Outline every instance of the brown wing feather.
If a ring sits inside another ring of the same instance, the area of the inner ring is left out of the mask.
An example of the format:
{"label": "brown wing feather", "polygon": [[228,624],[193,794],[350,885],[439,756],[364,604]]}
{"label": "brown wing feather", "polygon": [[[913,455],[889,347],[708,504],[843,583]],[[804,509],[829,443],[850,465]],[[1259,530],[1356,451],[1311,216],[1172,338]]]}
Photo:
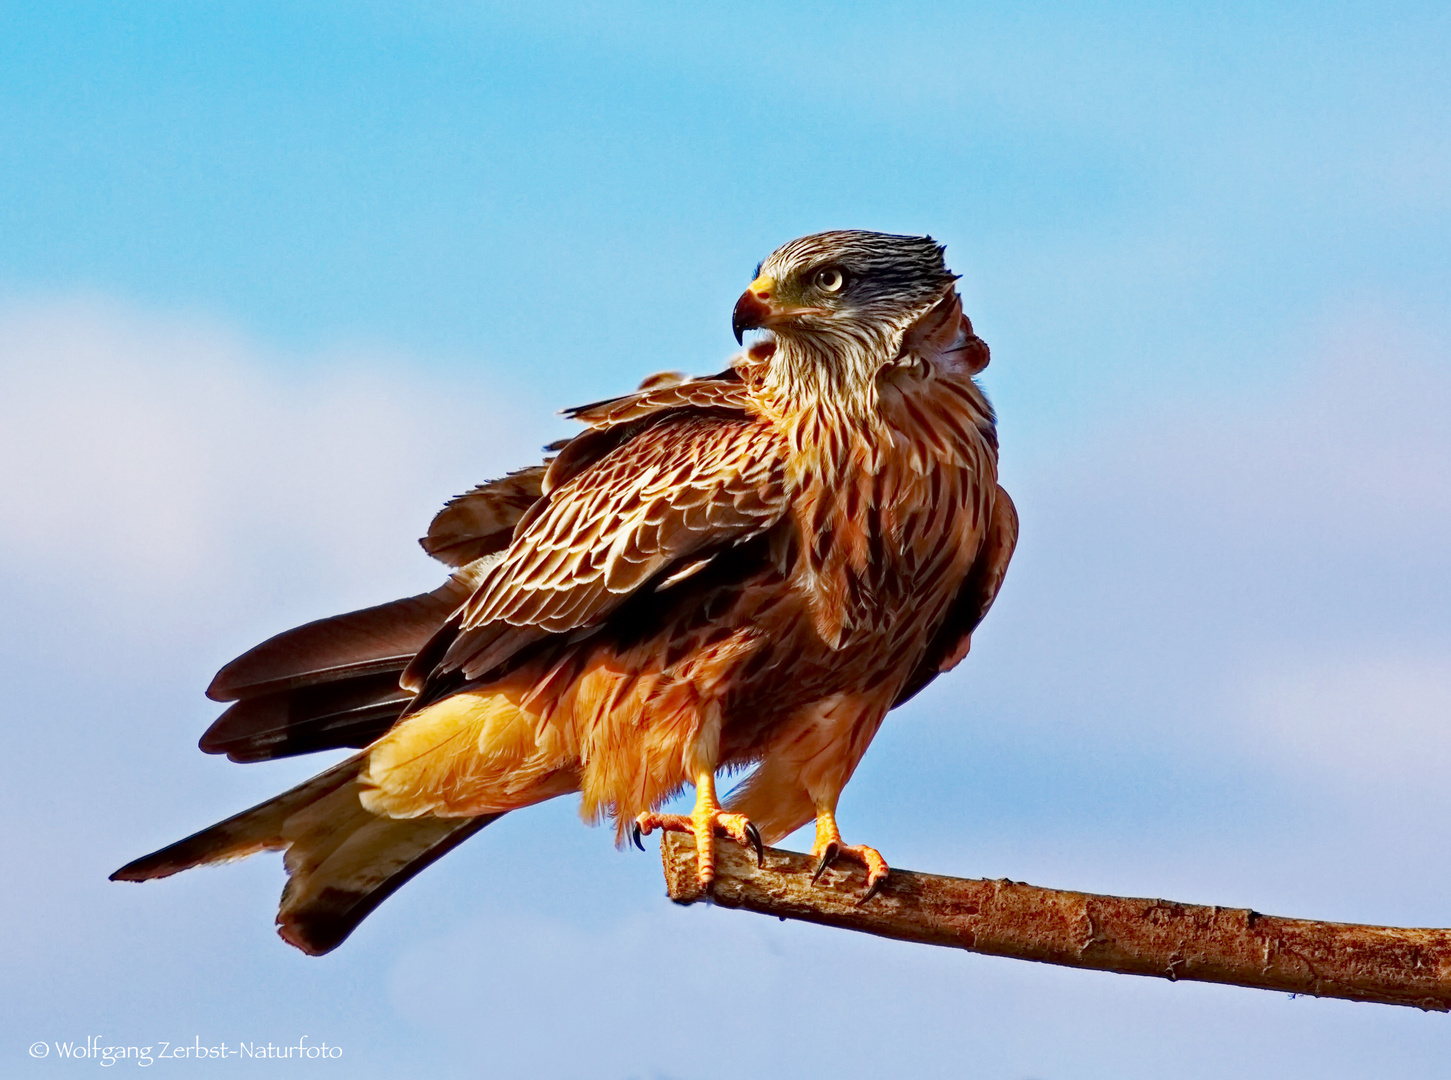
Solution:
{"label": "brown wing feather", "polygon": [[221,668],[205,693],[211,700],[224,702],[331,681],[340,674],[359,674],[371,670],[383,670],[413,655],[444,618],[469,596],[471,581],[456,574],[438,590],[305,624],[269,638]]}
{"label": "brown wing feather", "polygon": [[894,708],[911,699],[940,674],[952,668],[965,656],[973,632],[986,616],[1001,586],[1016,544],[1018,533],[1018,518],[1014,504],[1005,489],[997,485],[988,526],[981,548],[946,619],[930,641],[927,650],[893,703]]}
{"label": "brown wing feather", "polygon": [[241,762],[253,762],[342,747],[363,747],[387,731],[411,699],[399,686],[399,677],[410,660],[469,595],[478,581],[481,563],[456,571],[438,590],[310,623],[270,638],[222,668],[206,692],[214,700],[236,702],[208,728],[200,741],[201,750]]}
{"label": "brown wing feather", "polygon": [[205,732],[199,746],[206,753],[227,755],[233,762],[255,762],[344,747],[357,748],[365,747],[393,726],[412,697],[398,685],[402,664],[382,670],[318,685],[245,699],[230,706]]}
{"label": "brown wing feather", "polygon": [[547,465],[538,465],[512,472],[502,478],[480,485],[448,502],[431,522],[427,533],[419,542],[428,554],[450,566],[459,567],[508,546],[517,523],[540,496]]}
{"label": "brown wing feather", "polygon": [[590,430],[561,446],[543,481],[543,492],[550,493],[655,422],[673,414],[709,414],[727,417],[742,417],[749,414],[748,398],[740,375],[733,369],[712,378],[682,380],[671,375],[651,376],[637,393],[565,411],[566,415],[589,425]]}
{"label": "brown wing feather", "polygon": [[667,412],[685,409],[741,411],[744,407],[740,375],[733,369],[706,379],[688,379],[678,373],[664,372],[647,377],[633,394],[568,410],[564,414],[589,426],[591,430],[547,448],[561,453],[554,468],[548,463],[516,470],[499,479],[484,483],[450,500],[434,518],[420,544],[428,554],[451,566],[459,567],[508,546],[516,526],[543,493],[606,454],[632,432],[617,430],[623,425],[639,425]]}
{"label": "brown wing feather", "polygon": [[743,411],[747,405],[741,373],[733,367],[714,376],[697,379],[685,379],[666,373],[649,377],[635,393],[565,410],[564,415],[595,428],[607,428],[629,423],[663,411],[686,409],[704,410],[723,409],[735,412]]}
{"label": "brown wing feather", "polygon": [[[659,419],[551,492],[499,561],[489,568],[482,583],[444,635],[453,637],[439,656],[434,645],[423,651],[433,675],[460,673],[465,679],[476,680],[532,642],[597,624],[634,592],[714,550],[720,550],[766,531],[785,514],[784,445],[771,426],[745,416],[727,417],[685,413]],[[407,678],[423,682],[422,662],[411,668]]]}

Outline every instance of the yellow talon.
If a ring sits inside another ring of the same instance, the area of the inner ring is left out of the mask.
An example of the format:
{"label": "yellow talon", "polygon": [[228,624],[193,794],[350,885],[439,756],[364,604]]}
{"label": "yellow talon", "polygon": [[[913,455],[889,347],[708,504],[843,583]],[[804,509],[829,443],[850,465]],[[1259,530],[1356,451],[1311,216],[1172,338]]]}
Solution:
{"label": "yellow talon", "polygon": [[689,816],[646,812],[637,816],[633,831],[634,842],[643,850],[639,837],[650,834],[654,829],[692,833],[696,839],[698,881],[703,888],[708,888],[715,878],[715,839],[716,835],[728,837],[755,850],[758,866],[763,864],[764,848],[761,836],[755,825],[743,814],[725,812],[721,808],[716,796],[713,773],[705,772],[696,778],[696,805]]}
{"label": "yellow talon", "polygon": [[812,879],[813,883],[818,882],[835,861],[842,858],[855,862],[864,867],[867,877],[867,887],[857,905],[864,904],[874,896],[890,874],[890,869],[882,855],[874,848],[864,845],[843,845],[832,809],[823,807],[818,809],[816,824],[816,839],[811,853],[819,858]]}

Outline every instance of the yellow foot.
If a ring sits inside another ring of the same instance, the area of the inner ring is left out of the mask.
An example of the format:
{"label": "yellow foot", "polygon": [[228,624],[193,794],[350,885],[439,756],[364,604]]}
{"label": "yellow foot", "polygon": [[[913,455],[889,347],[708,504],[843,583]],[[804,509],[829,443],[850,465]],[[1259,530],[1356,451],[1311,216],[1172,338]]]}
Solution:
{"label": "yellow foot", "polygon": [[754,849],[758,866],[763,865],[763,841],[756,827],[745,815],[725,812],[717,808],[699,807],[690,815],[662,814],[647,812],[637,816],[632,832],[632,840],[643,852],[644,846],[640,839],[654,830],[690,832],[696,836],[698,879],[702,887],[708,887],[715,877],[715,859],[714,840],[716,836],[725,836]]}
{"label": "yellow foot", "polygon": [[817,883],[836,860],[847,859],[864,867],[867,874],[867,887],[861,899],[857,902],[859,906],[868,902],[877,892],[889,874],[889,867],[882,855],[874,848],[864,845],[844,845],[837,839],[828,839],[824,843],[818,842],[813,848],[813,854],[818,855],[818,863],[812,878],[813,883]]}

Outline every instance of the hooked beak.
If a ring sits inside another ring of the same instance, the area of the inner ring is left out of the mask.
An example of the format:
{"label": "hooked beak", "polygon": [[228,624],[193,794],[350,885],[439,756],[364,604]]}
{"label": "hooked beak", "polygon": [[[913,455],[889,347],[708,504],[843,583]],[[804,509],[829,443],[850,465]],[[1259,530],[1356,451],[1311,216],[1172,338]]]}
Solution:
{"label": "hooked beak", "polygon": [[775,287],[775,280],[763,274],[754,280],[738,300],[733,313],[732,328],[738,344],[743,344],[743,335],[746,330],[763,328],[771,317],[777,313],[777,309],[770,303]]}
{"label": "hooked beak", "polygon": [[802,316],[827,317],[832,313],[823,307],[785,305],[779,302],[775,296],[777,284],[770,276],[762,275],[749,285],[736,304],[733,315],[733,330],[738,343],[743,343],[743,332],[750,329],[772,329],[796,323]]}

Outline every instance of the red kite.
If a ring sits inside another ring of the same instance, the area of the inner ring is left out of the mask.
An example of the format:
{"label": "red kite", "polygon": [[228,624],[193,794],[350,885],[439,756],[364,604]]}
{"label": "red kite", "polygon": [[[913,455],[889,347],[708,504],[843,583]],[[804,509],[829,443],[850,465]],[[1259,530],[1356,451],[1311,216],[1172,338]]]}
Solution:
{"label": "red kite", "polygon": [[[422,546],[455,571],[437,591],[309,624],[270,639],[221,669],[207,694],[234,703],[202,737],[202,750],[249,762],[347,746],[361,751],[296,788],[121,869],[112,878],[140,881],[269,849],[284,849],[288,879],[277,920],[285,940],[314,955],[334,949],[392,890],[505,812],[578,791],[585,819],[613,818],[618,841],[663,827],[695,833],[701,882],[711,882],[717,836],[761,847],[815,819],[820,871],[839,858],[865,866],[868,898],[889,872],[875,848],[843,844],[834,815],[839,796],[887,713],[961,660],[1000,586],[1017,538],[1016,511],[997,481],[994,413],[974,379],[990,356],[965,316],[940,246],[928,238],[840,230],[793,240],[768,257],[734,309],[734,331],[768,331],[724,373],[708,378],[653,377],[634,394],[571,411],[586,430],[551,449],[553,457],[456,498],[435,518]],[[723,806],[713,783],[718,770],[756,766]],[[659,814],[655,809],[689,783],[697,794],[690,816]]]}

